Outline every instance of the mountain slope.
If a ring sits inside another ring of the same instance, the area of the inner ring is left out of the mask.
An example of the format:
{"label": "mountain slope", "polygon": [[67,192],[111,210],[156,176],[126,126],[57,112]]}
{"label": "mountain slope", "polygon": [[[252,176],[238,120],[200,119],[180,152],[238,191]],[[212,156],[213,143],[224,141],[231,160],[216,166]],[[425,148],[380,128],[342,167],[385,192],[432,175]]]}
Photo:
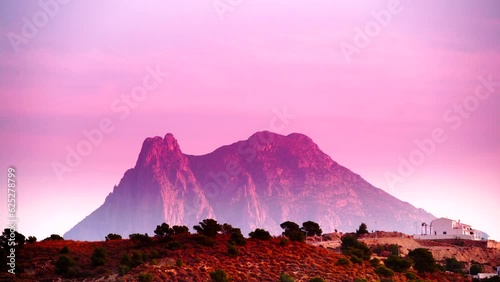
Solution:
{"label": "mountain slope", "polygon": [[326,230],[339,230],[352,231],[362,222],[368,223],[369,228],[374,228],[376,221],[378,229],[399,231],[410,233],[414,230],[414,221],[429,221],[433,219],[432,215],[392,196],[368,183],[358,175],[337,163],[319,149],[309,137],[296,133],[285,136],[265,131],[254,134],[247,140],[221,147],[211,153],[200,156],[184,155],[172,134],[167,134],[165,138],[157,137],[146,139],[135,167],[126,172],[120,183],[108,197],[102,206],[65,234],[65,238],[84,240],[102,240],[106,234],[112,232],[126,236],[133,232],[151,233],[156,225],[166,221],[169,225],[182,224],[191,227],[206,217],[215,217],[218,221],[231,223],[240,226],[245,234],[257,227],[264,228],[275,234],[280,232],[279,224],[287,220],[301,222],[311,220],[318,222]]}

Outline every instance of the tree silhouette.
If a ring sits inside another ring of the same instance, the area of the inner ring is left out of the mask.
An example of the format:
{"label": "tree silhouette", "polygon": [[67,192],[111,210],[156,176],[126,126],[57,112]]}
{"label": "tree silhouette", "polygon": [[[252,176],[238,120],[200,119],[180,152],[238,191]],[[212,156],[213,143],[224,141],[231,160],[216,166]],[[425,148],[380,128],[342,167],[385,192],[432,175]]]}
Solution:
{"label": "tree silhouette", "polygon": [[318,235],[316,236],[321,236],[322,232],[322,230],[319,225],[318,223],[311,221],[307,221],[303,223],[302,226],[301,230],[305,231],[308,237],[309,236],[313,236]]}
{"label": "tree silhouette", "polygon": [[205,219],[201,222],[198,223],[201,225],[196,225],[193,227],[197,232],[198,234],[202,234],[208,237],[215,237],[222,229],[221,225],[217,223],[217,221],[213,219]]}

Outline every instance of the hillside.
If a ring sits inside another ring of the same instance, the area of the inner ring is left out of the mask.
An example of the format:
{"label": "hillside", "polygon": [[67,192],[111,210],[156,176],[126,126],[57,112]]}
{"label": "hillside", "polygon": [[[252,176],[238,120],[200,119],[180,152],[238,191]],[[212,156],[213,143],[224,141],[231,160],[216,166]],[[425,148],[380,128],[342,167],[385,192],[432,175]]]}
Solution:
{"label": "hillside", "polygon": [[[346,265],[339,265],[339,260],[345,256],[323,248],[300,242],[289,242],[283,246],[279,237],[268,241],[248,239],[246,245],[239,247],[239,255],[235,256],[228,255],[227,245],[228,235],[217,235],[214,246],[200,245],[199,235],[183,234],[164,241],[154,238],[152,242],[143,244],[129,240],[121,240],[101,242],[48,241],[25,245],[19,253],[19,267],[24,268],[24,273],[18,275],[17,281],[56,281],[63,276],[72,277],[61,281],[139,281],[139,277],[151,275],[152,281],[210,281],[210,273],[221,268],[235,281],[278,281],[281,273],[287,273],[301,281],[308,281],[314,277],[320,277],[327,281],[383,281],[375,272],[373,267],[366,261],[360,265],[353,263]],[[469,281],[460,275],[440,272],[432,275],[427,274],[420,277],[426,281]],[[69,256],[75,263],[65,275],[56,275],[54,264],[62,256]],[[123,256],[128,254],[133,262],[137,260],[133,257],[142,257],[142,262],[123,276],[119,275],[120,264],[123,263]],[[93,266],[90,259],[95,248],[102,248],[106,250],[107,256],[103,266]],[[396,273],[391,281],[408,281],[404,275]],[[0,277],[0,281],[15,281],[8,275],[3,273]],[[66,246],[69,251],[65,254],[61,254],[61,250]]]}

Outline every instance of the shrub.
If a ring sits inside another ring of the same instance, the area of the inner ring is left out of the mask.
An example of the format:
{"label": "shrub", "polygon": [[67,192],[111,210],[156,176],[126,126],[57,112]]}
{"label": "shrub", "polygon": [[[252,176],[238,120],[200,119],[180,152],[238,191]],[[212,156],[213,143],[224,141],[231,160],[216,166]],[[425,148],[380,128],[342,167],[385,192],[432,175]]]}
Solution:
{"label": "shrub", "polygon": [[356,278],[355,282],[366,282],[368,281],[364,278]]}
{"label": "shrub", "polygon": [[227,249],[228,255],[233,256],[238,256],[239,254],[239,250],[237,246],[233,244],[228,243],[227,245]]}
{"label": "shrub", "polygon": [[135,233],[131,234],[130,233],[129,238],[130,240],[140,244],[142,245],[146,245],[151,243],[152,241],[150,237],[149,237],[147,233],[143,234]]}
{"label": "shrub", "polygon": [[371,251],[369,247],[365,244],[361,242],[359,242],[357,238],[354,236],[350,235],[346,235],[341,238],[342,243],[341,244],[341,250],[343,254],[348,255],[354,255],[364,260],[369,260],[371,256]]}
{"label": "shrub", "polygon": [[105,264],[106,260],[106,250],[102,248],[95,248],[92,255],[91,260],[93,266],[101,266]]}
{"label": "shrub", "polygon": [[395,271],[396,272],[404,272],[408,270],[411,266],[412,262],[407,258],[402,258],[398,256],[394,255],[390,255],[384,262],[384,265],[389,268]]}
{"label": "shrub", "polygon": [[64,254],[60,256],[59,256],[58,260],[55,263],[55,272],[58,274],[68,274],[69,270],[76,264],[75,261],[68,256]]}
{"label": "shrub", "polygon": [[394,275],[394,271],[384,266],[377,266],[379,267],[375,268],[375,272],[380,276],[387,277],[392,277]]}
{"label": "shrub", "polygon": [[128,254],[124,254],[121,259],[120,262],[121,265],[131,266],[132,265],[132,261],[129,255]]}
{"label": "shrub", "polygon": [[362,265],[363,261],[363,260],[355,255],[352,255],[350,259],[350,261],[354,263],[355,264],[357,264]]}
{"label": "shrub", "polygon": [[194,238],[197,243],[204,246],[212,247],[216,245],[216,240],[212,238],[205,236],[206,235],[197,234]]}
{"label": "shrub", "polygon": [[286,273],[282,273],[280,276],[279,281],[282,282],[294,282],[295,280],[295,278],[290,275]]}
{"label": "shrub", "polygon": [[118,267],[118,272],[120,276],[122,276],[126,274],[130,271],[130,267],[127,265],[123,265],[123,264]]}
{"label": "shrub", "polygon": [[460,263],[456,258],[446,258],[445,261],[445,267],[447,271],[458,273],[463,273],[464,265],[461,261]]}
{"label": "shrub", "polygon": [[176,241],[172,241],[168,243],[166,247],[167,249],[172,250],[180,249],[182,246],[182,244],[180,242]]}
{"label": "shrub", "polygon": [[227,282],[231,280],[230,278],[224,270],[220,269],[217,269],[209,274],[212,281],[217,282]]}
{"label": "shrub", "polygon": [[140,273],[138,276],[138,281],[141,282],[152,282],[153,280],[153,278],[151,274],[149,273]]}
{"label": "shrub", "polygon": [[408,273],[405,273],[405,277],[409,280],[414,280],[418,279],[418,276],[414,273],[410,272],[406,272]]}
{"label": "shrub", "polygon": [[43,240],[44,241],[60,241],[65,239],[59,235],[55,234],[53,234]]}
{"label": "shrub", "polygon": [[144,255],[143,253],[138,251],[134,251],[132,254],[131,261],[131,267],[136,267],[144,263]]}
{"label": "shrub", "polygon": [[64,246],[59,252],[61,254],[67,254],[71,251],[69,251],[69,247],[68,246]]}
{"label": "shrub", "polygon": [[336,265],[339,265],[346,266],[350,265],[350,261],[345,257],[343,257],[339,259],[336,263]]}
{"label": "shrub", "polygon": [[272,237],[269,232],[263,229],[258,228],[253,231],[249,233],[250,238],[254,239],[265,240],[270,240]]}
{"label": "shrub", "polygon": [[27,240],[25,241],[30,244],[35,244],[33,243],[37,242],[37,238],[34,236],[29,236]]}
{"label": "shrub", "polygon": [[482,272],[483,270],[483,269],[482,265],[478,264],[474,264],[470,266],[470,274],[473,275],[477,275],[477,274]]}
{"label": "shrub", "polygon": [[359,237],[360,235],[369,233],[367,229],[367,225],[365,223],[361,223],[359,227],[360,228],[356,230],[356,236]]}
{"label": "shrub", "polygon": [[285,246],[289,243],[289,239],[286,237],[280,237],[280,246],[284,247]]}
{"label": "shrub", "polygon": [[178,267],[182,267],[184,264],[183,260],[180,258],[179,257],[176,261],[176,266]]}
{"label": "shrub", "polygon": [[189,234],[189,229],[188,227],[183,225],[183,226],[174,225],[172,228],[174,233],[174,235],[187,234]]}
{"label": "shrub", "polygon": [[374,258],[370,260],[370,262],[371,266],[375,268],[376,266],[377,268],[380,264],[380,260],[378,258]]}
{"label": "shrub", "polygon": [[326,282],[323,278],[319,277],[315,277],[311,279],[310,278],[309,282]]}
{"label": "shrub", "polygon": [[122,236],[118,234],[110,233],[105,237],[106,242],[107,241],[116,240],[121,240],[122,238]]}

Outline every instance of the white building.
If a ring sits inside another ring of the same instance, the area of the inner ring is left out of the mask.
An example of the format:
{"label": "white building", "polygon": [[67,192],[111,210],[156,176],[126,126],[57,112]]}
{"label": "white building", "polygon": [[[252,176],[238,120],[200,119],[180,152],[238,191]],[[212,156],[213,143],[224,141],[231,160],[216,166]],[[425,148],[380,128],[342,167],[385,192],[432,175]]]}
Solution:
{"label": "white building", "polygon": [[460,220],[457,221],[445,218],[440,218],[433,220],[430,224],[424,223],[421,224],[421,235],[415,234],[413,238],[426,240],[445,239],[453,239],[478,240],[487,240],[487,235],[480,230],[472,229],[471,225],[465,224],[460,222]]}

